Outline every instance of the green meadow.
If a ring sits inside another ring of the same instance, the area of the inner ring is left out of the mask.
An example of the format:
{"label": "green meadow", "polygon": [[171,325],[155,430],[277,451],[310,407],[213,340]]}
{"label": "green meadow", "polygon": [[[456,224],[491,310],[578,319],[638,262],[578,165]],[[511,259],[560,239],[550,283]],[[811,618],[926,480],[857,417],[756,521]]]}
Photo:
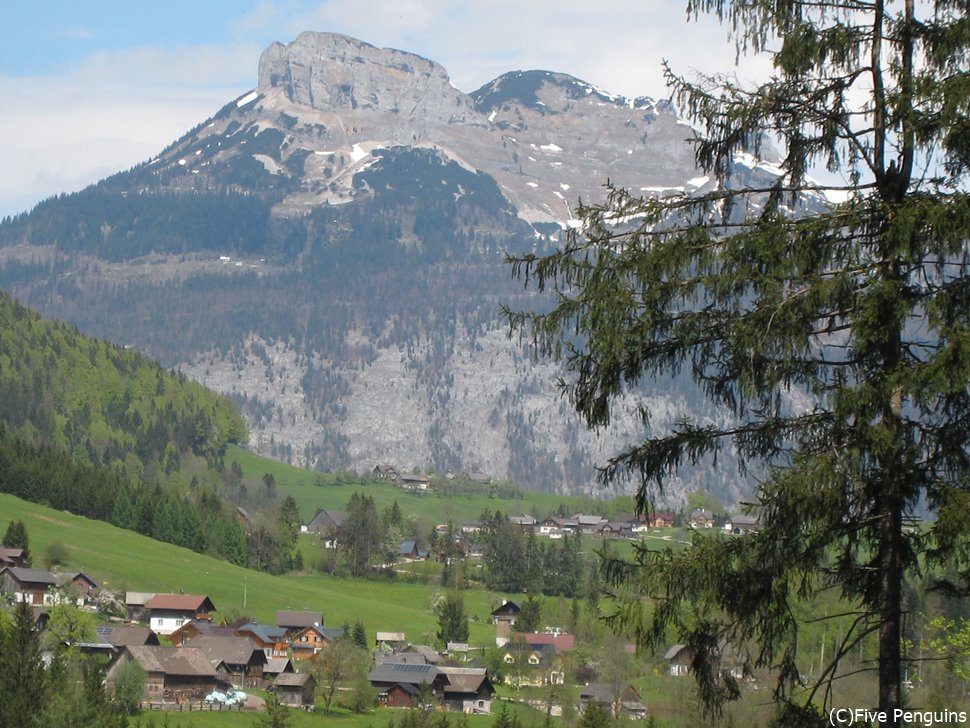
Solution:
{"label": "green meadow", "polygon": [[236,461],[242,469],[246,485],[251,491],[263,487],[263,475],[270,474],[275,480],[279,495],[292,495],[305,522],[309,521],[320,508],[343,510],[354,490],[371,495],[379,512],[397,500],[404,516],[414,515],[432,524],[452,522],[457,525],[463,520],[477,519],[485,509],[510,514],[529,513],[534,509],[542,515],[554,512],[562,504],[570,514],[577,512],[599,513],[607,516],[622,510],[630,514],[634,509],[632,497],[618,497],[609,502],[581,496],[563,496],[550,493],[522,491],[523,498],[502,498],[480,493],[464,495],[443,496],[434,492],[405,492],[388,482],[377,480],[366,482],[346,482],[339,473],[315,473],[262,457],[238,446],[229,446],[225,459],[227,467]]}

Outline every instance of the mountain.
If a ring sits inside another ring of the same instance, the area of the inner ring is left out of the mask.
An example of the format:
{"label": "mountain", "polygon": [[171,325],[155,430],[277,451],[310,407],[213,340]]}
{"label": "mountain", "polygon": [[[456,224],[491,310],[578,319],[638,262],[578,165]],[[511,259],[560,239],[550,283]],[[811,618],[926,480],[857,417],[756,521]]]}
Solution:
{"label": "mountain", "polygon": [[[315,468],[395,466],[485,473],[539,489],[567,492],[591,489],[597,465],[640,433],[633,399],[620,406],[615,427],[589,433],[555,392],[556,366],[532,362],[521,342],[509,340],[499,306],[542,306],[542,299],[510,279],[505,253],[549,249],[575,225],[574,204],[601,200],[606,179],[649,195],[709,188],[712,181],[696,172],[690,140],[695,133],[668,102],[617,97],[565,74],[537,70],[507,73],[468,95],[453,87],[444,68],[430,60],[335,34],[303,33],[292,44],[273,44],[260,57],[257,88],[224,106],[154,158],[78,193],[53,198],[0,225],[0,285],[30,305],[104,338],[129,344],[238,401],[248,421],[252,449]],[[685,381],[677,386],[644,384],[640,394],[659,428],[683,416],[721,419]],[[672,486],[668,496],[680,501],[687,490],[704,488],[734,502],[744,490],[729,467],[704,467]],[[734,178],[771,184],[778,175],[770,159],[738,158]]]}

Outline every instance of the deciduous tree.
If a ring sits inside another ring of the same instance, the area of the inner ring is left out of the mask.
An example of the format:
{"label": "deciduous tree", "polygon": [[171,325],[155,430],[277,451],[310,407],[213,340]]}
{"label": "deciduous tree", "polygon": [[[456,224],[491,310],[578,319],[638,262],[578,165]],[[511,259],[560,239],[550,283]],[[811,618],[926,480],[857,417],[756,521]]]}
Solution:
{"label": "deciduous tree", "polygon": [[[747,668],[774,667],[779,724],[820,724],[831,694],[825,689],[845,652],[871,634],[878,643],[876,707],[889,713],[902,706],[903,578],[925,561],[966,571],[970,422],[970,268],[967,169],[970,158],[967,3],[963,0],[915,1],[688,0],[689,15],[710,12],[729,23],[740,52],[768,51],[774,69],[765,83],[745,88],[726,75],[683,77],[666,70],[675,101],[697,126],[696,160],[714,184],[706,194],[644,197],[612,187],[604,204],[579,207],[583,225],[559,251],[512,260],[516,274],[556,296],[551,311],[510,313],[512,328],[530,333],[535,350],[565,362],[565,394],[591,428],[608,425],[618,397],[634,396],[643,381],[684,375],[725,415],[718,422],[683,420],[666,432],[653,430],[648,408],[639,408],[647,436],[605,464],[604,480],[637,479],[641,512],[683,466],[716,463],[718,454],[732,451],[744,476],[757,469],[753,507],[762,531],[731,540],[699,535],[684,552],[640,550],[634,563],[612,562],[611,579],[657,599],[648,617],[632,601],[619,611],[647,644],[660,645],[669,635],[698,649],[697,676],[705,704],[714,711],[739,690],[718,664],[724,646],[734,644]],[[854,622],[818,684],[803,692],[796,660],[799,630],[792,603],[818,589],[834,589],[849,605]],[[739,156],[759,154],[768,135],[782,149],[778,171],[737,174]],[[826,187],[808,177],[817,164],[846,181]],[[935,514],[935,522],[911,527],[923,506]]]}

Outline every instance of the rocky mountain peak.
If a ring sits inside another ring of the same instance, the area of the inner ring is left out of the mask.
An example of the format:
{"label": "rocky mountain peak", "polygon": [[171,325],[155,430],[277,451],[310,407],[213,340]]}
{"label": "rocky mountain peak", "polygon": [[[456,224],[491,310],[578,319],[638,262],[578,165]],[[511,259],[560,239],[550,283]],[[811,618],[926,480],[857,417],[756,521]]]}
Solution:
{"label": "rocky mountain peak", "polygon": [[471,94],[478,109],[485,114],[511,104],[516,104],[550,113],[566,113],[574,102],[584,100],[623,107],[633,106],[623,97],[610,94],[570,75],[542,70],[509,72],[486,84]]}
{"label": "rocky mountain peak", "polygon": [[405,119],[418,115],[430,116],[454,123],[475,112],[471,100],[451,84],[448,74],[441,65],[417,55],[394,49],[380,48],[341,34],[305,31],[289,44],[274,43],[263,52],[259,64],[259,91],[265,92],[275,88],[281,89],[292,104],[323,112],[375,111],[399,114]]}

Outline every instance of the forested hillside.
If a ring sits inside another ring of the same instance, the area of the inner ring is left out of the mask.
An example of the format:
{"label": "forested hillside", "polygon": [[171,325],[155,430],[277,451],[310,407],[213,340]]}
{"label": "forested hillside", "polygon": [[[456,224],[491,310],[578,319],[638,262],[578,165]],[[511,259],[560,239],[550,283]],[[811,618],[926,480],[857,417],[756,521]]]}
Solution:
{"label": "forested hillside", "polygon": [[243,420],[228,401],[180,375],[169,372],[146,357],[122,347],[80,335],[72,326],[47,320],[0,293],[0,418],[10,435],[65,450],[79,463],[98,463],[123,470],[127,478],[150,485],[179,470],[184,456],[197,456],[213,466],[219,462],[228,443],[245,440],[247,433]]}

